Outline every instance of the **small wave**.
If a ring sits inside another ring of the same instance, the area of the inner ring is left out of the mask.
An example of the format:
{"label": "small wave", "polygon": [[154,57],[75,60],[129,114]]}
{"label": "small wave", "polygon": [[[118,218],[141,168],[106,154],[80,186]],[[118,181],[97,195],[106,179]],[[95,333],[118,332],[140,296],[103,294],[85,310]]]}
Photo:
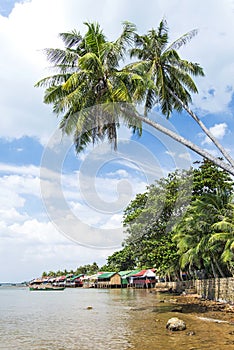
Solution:
{"label": "small wave", "polygon": [[227,321],[216,319],[205,317],[198,317],[200,316],[196,317],[201,320],[210,322],[221,323],[230,323]]}

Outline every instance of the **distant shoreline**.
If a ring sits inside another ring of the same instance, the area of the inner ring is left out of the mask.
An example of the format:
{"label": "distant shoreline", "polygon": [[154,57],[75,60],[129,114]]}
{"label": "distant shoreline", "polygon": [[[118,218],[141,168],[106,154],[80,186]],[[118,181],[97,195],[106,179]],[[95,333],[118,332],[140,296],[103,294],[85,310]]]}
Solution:
{"label": "distant shoreline", "polygon": [[0,287],[12,287],[10,286],[14,287],[17,286],[15,287],[22,286],[20,287],[25,286],[25,287],[27,286],[27,282],[0,282]]}

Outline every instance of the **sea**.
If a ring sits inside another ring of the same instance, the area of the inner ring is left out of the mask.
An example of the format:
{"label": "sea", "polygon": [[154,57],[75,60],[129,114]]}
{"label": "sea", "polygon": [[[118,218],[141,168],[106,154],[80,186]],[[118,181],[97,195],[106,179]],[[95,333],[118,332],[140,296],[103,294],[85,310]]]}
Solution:
{"label": "sea", "polygon": [[[211,322],[202,315],[188,312],[181,314],[173,310],[173,305],[170,295],[158,294],[148,290],[124,289],[100,289],[78,288],[67,288],[63,291],[29,291],[28,287],[12,286],[0,286],[0,349],[7,350],[66,350],[70,349],[85,350],[106,350],[129,349],[144,350],[148,349],[179,350],[195,350],[208,349],[217,350],[234,349],[234,326],[226,323]],[[180,317],[186,322],[187,330],[180,332],[169,332],[166,328],[167,320],[172,317]]]}

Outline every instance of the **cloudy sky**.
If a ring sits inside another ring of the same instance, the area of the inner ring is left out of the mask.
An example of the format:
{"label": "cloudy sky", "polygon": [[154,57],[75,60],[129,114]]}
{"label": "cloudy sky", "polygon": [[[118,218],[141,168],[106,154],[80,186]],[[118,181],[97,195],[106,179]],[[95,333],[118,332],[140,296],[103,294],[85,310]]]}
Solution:
{"label": "cloudy sky", "polygon": [[[121,22],[127,20],[135,23],[140,33],[157,26],[163,17],[167,20],[172,40],[195,28],[199,30],[198,34],[181,52],[181,56],[201,64],[206,76],[197,80],[199,94],[194,97],[192,107],[221,142],[233,155],[233,106],[234,47],[232,43],[234,35],[234,0],[209,0],[205,1],[171,0],[28,0],[24,1],[0,0],[0,76],[1,80],[0,91],[1,120],[0,139],[0,186],[1,190],[0,205],[0,282],[28,280],[39,275],[44,271],[63,269],[74,269],[78,266],[96,261],[100,265],[104,264],[108,255],[119,248],[124,237],[121,226],[122,211],[136,193],[144,191],[146,185],[177,167],[189,167],[197,156],[153,130],[144,126],[141,140],[132,136],[129,130],[122,127],[119,136],[120,141],[118,151],[114,151],[105,143],[76,156],[69,138],[62,138],[57,130],[58,120],[52,112],[52,107],[43,105],[43,90],[34,88],[34,84],[49,73],[49,66],[42,52],[45,47],[62,47],[57,33],[75,29],[85,32],[84,21],[99,21],[108,39],[115,39],[121,31]],[[165,125],[177,131],[217,156],[216,151],[197,127],[186,115],[172,115],[170,121],[160,120]]]}

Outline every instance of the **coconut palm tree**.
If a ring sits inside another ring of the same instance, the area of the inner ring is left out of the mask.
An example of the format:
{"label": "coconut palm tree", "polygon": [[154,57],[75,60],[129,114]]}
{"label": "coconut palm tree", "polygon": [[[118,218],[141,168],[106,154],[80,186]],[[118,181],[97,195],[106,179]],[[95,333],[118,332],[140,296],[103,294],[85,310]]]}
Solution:
{"label": "coconut palm tree", "polygon": [[189,107],[189,103],[192,102],[191,93],[198,93],[197,88],[191,76],[204,76],[203,69],[197,63],[193,63],[186,60],[181,59],[177,50],[188,42],[193,37],[197,34],[197,30],[193,30],[187,33],[169,45],[168,40],[168,30],[166,21],[162,19],[157,30],[153,29],[149,31],[146,35],[135,35],[135,48],[131,49],[131,57],[137,57],[140,61],[131,64],[129,68],[141,75],[147,77],[146,81],[151,83],[146,85],[145,94],[145,115],[158,103],[162,112],[168,119],[173,110],[180,112],[185,109],[191,117],[195,120],[205,133],[209,137],[229,163],[234,167],[234,161],[227,152],[210,131],[198,117]]}
{"label": "coconut palm tree", "polygon": [[187,269],[193,276],[194,271],[202,269],[210,273],[213,272],[213,275],[216,276],[216,271],[215,271],[213,262],[211,258],[209,249],[207,244],[209,240],[210,234],[209,226],[205,221],[203,217],[200,212],[197,212],[195,207],[191,206],[187,212],[184,218],[174,229],[174,233],[173,240],[177,245],[178,249],[178,253],[180,257],[180,265],[182,270]]}
{"label": "coconut palm tree", "polygon": [[199,268],[204,267],[209,268],[209,265],[215,277],[219,275],[225,278],[225,274],[231,272],[230,267],[234,268],[234,230],[233,232],[234,209],[233,200],[229,191],[219,189],[213,193],[204,193],[195,200],[190,207],[183,220],[175,228],[175,234],[173,239],[177,244],[181,258],[181,264],[182,268],[188,265]]}
{"label": "coconut palm tree", "polygon": [[234,161],[218,141],[189,107],[188,104],[192,101],[190,93],[196,93],[198,92],[195,84],[190,75],[197,76],[204,76],[202,68],[196,63],[189,62],[181,59],[177,51],[175,51],[188,42],[198,32],[195,30],[187,33],[170,45],[168,45],[168,29],[166,25],[166,21],[162,20],[157,30],[153,29],[149,31],[147,35],[135,35],[135,41],[136,47],[131,50],[131,57],[136,57],[141,60],[130,66],[140,74],[144,74],[152,84],[146,87],[145,95],[145,114],[153,108],[156,103],[159,103],[162,113],[168,117],[174,109],[180,112],[184,109],[188,112],[217,147],[230,164],[234,167]]}
{"label": "coconut palm tree", "polygon": [[[150,35],[141,37],[137,35],[135,25],[128,22],[123,22],[123,30],[120,36],[114,41],[108,41],[98,23],[85,23],[87,31],[83,37],[79,32],[75,31],[59,34],[65,45],[65,49],[46,49],[47,58],[52,63],[56,73],[39,81],[35,86],[40,87],[45,87],[44,102],[48,104],[53,104],[53,111],[58,115],[62,115],[60,127],[64,133],[73,134],[76,147],[78,152],[86,147],[89,142],[102,141],[106,136],[116,149],[117,143],[117,129],[119,125],[119,117],[121,116],[128,127],[140,134],[142,123],[146,123],[154,128],[186,146],[201,156],[210,160],[225,170],[234,175],[234,167],[204,150],[185,138],[147,117],[139,114],[135,107],[145,101],[146,111],[150,110],[154,105],[156,101],[159,101],[163,113],[169,116],[173,109],[180,111],[184,104],[188,110],[188,104],[191,100],[190,92],[197,92],[196,86],[189,75],[204,75],[200,66],[180,59],[176,51],[179,47],[187,42],[197,31],[193,31],[183,36],[170,47],[165,49],[168,39],[165,21],[161,21],[158,32],[153,30]],[[131,51],[131,55],[140,58],[139,62],[120,68],[128,50],[132,45],[135,37],[136,48]],[[141,54],[145,48],[146,54],[150,54],[150,47],[154,48],[158,45],[157,57],[152,49],[153,56],[145,56]],[[155,61],[153,57],[159,58],[161,57],[161,61]]]}
{"label": "coconut palm tree", "polygon": [[233,276],[234,274],[234,207],[233,196],[229,196],[226,203],[225,207],[217,218],[216,222],[213,225],[214,231],[215,231],[208,241],[211,246],[218,246],[221,252],[221,261],[227,265]]}
{"label": "coconut palm tree", "polygon": [[[120,103],[132,102],[131,96],[135,78],[141,79],[133,75],[129,76],[125,71],[119,69],[120,62],[124,59],[127,49],[133,41],[133,35],[135,30],[135,26],[128,22],[124,22],[122,34],[114,41],[108,41],[105,37],[98,23],[85,23],[87,31],[83,37],[79,32],[61,33],[60,35],[65,45],[65,50],[59,49],[46,49],[47,58],[54,66],[58,73],[40,80],[36,85],[46,87],[44,98],[46,104],[53,104],[53,109],[56,114],[63,114],[60,126],[63,131],[68,134],[74,133],[76,147],[78,152],[91,141],[101,140],[106,136],[116,146],[118,121],[118,117],[121,113],[118,108],[118,104],[112,105],[116,102]],[[133,114],[131,112],[131,120],[126,113],[124,118],[130,128],[131,127]],[[90,111],[89,107],[97,106]],[[122,105],[122,113],[125,108]]]}

